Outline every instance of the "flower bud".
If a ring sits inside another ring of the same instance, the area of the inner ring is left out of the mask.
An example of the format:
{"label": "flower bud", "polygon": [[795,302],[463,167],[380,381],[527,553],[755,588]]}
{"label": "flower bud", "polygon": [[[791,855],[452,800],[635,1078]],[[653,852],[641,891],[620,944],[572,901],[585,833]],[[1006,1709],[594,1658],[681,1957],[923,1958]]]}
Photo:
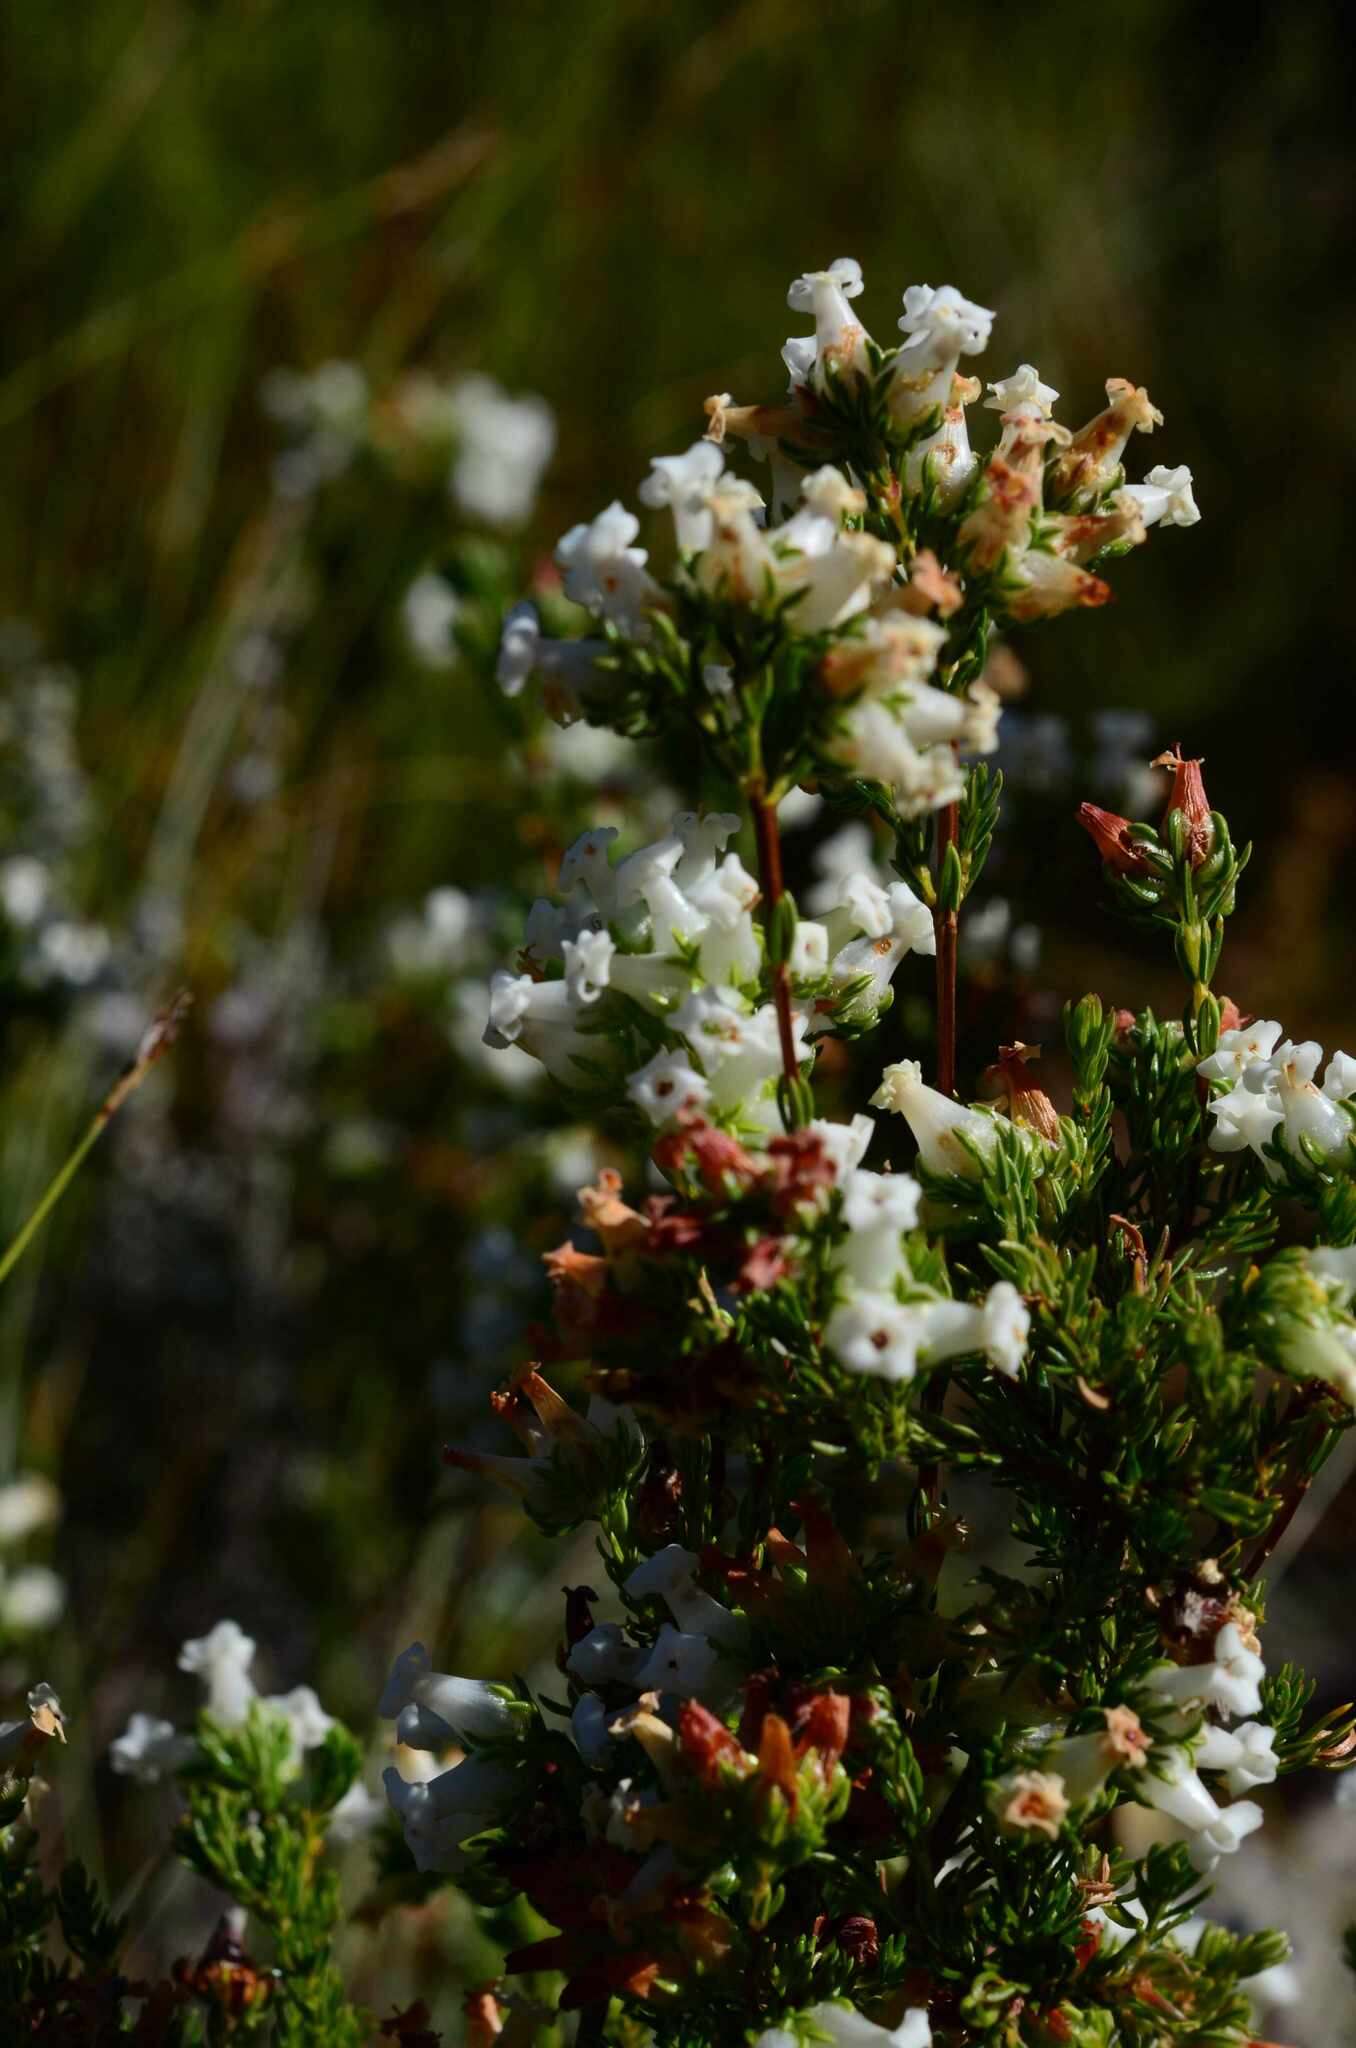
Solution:
{"label": "flower bud", "polygon": [[1156,757],[1151,766],[1171,770],[1173,780],[1164,816],[1165,824],[1173,812],[1180,812],[1185,820],[1185,853],[1190,865],[1196,869],[1208,858],[1214,843],[1215,829],[1201,774],[1201,759],[1184,759],[1179,745]]}

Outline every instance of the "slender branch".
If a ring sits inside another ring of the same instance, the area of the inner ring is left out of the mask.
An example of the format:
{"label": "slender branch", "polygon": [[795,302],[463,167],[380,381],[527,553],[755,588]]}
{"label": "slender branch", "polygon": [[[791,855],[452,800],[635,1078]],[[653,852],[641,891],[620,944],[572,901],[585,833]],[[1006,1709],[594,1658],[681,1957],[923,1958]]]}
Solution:
{"label": "slender branch", "polygon": [[[752,801],[761,893],[763,897],[765,926],[770,928],[777,906],[784,896],[779,829],[775,804],[755,795]],[[796,1053],[793,1024],[789,965],[784,958],[774,958],[772,966],[772,991],[777,1020],[783,1072],[792,1094],[799,1077],[799,1064]]]}
{"label": "slender branch", "polygon": [[174,1039],[191,998],[181,993],[148,1029],[132,1062],[121,1074],[83,1134],[0,1259],[0,1283],[2,1285],[61,1198],[109,1122]]}
{"label": "slender branch", "polygon": [[[934,917],[936,943],[937,1081],[939,1091],[954,1096],[956,1081],[958,911],[938,908]],[[939,879],[950,846],[957,841],[959,830],[959,806],[954,802],[939,810],[936,837]]]}

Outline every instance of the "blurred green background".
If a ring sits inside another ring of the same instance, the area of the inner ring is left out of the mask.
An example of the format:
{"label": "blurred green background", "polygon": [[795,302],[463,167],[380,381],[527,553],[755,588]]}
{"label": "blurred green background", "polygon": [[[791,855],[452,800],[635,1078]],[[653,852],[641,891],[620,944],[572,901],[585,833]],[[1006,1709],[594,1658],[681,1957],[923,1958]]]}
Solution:
{"label": "blurred green background", "polygon": [[[548,1652],[564,1562],[474,1488],[446,1489],[433,1454],[442,1435],[480,1431],[484,1395],[541,1303],[534,1255],[563,1236],[586,1142],[544,1104],[487,1079],[457,986],[504,956],[548,857],[596,812],[653,822],[641,770],[553,742],[485,685],[497,614],[559,534],[697,434],[705,394],[775,395],[789,278],[848,253],[865,266],[865,319],[887,341],[907,283],[950,281],[999,313],[985,375],[1035,361],[1075,425],[1098,409],[1107,374],[1146,383],[1167,423],[1135,460],[1191,464],[1204,522],[1118,566],[1115,608],[1049,627],[1015,649],[1030,678],[1017,723],[1017,818],[994,868],[1012,921],[1043,933],[1041,965],[983,969],[970,1023],[972,1072],[1016,1017],[1037,1037],[1070,991],[1134,999],[1160,968],[1098,917],[1093,863],[1070,818],[1095,757],[1094,709],[1139,707],[1153,740],[1205,754],[1211,796],[1260,847],[1224,980],[1244,1006],[1332,1043],[1351,1015],[1347,941],[1353,862],[1347,509],[1356,400],[1345,16],[1304,0],[1268,15],[1173,5],[938,10],[873,0],[455,7],[356,0],[94,1],[60,23],[29,3],[5,8],[10,212],[0,344],[0,588],[6,852],[46,859],[78,930],[105,935],[35,979],[16,939],[5,956],[0,1224],[14,1229],[115,1073],[135,1023],[184,983],[198,1006],[174,1062],[137,1099],[0,1303],[0,1478],[38,1468],[62,1490],[63,1520],[31,1547],[67,1581],[65,1616],[7,1651],[7,1686],[41,1659],[79,1702],[67,1825],[129,1883],[156,1827],[95,1760],[132,1706],[176,1708],[174,1646],[229,1611],[259,1637],[278,1683],[307,1679],[362,1724],[395,1638],[425,1630],[450,1667],[489,1674]],[[525,534],[476,535],[399,421],[413,370],[443,380],[478,370],[553,407],[559,446]],[[357,364],[373,398],[365,439],[319,488],[279,487],[280,430],[260,401],[270,371]],[[1345,1675],[1329,1639],[1349,1517],[1332,1512],[1297,1566],[1326,1693]],[[402,625],[410,580],[434,563],[462,600],[460,662],[418,660]],[[467,891],[472,933],[410,965],[429,890]]]}

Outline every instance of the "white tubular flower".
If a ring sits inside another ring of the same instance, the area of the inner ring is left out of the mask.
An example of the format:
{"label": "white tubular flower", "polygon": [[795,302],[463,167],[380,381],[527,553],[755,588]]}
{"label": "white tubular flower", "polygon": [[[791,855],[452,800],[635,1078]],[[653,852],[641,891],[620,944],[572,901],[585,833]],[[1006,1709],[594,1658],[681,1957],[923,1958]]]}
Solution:
{"label": "white tubular flower", "polygon": [[1235,1853],[1247,1837],[1263,1825],[1264,1815],[1261,1807],[1250,1800],[1235,1800],[1226,1808],[1220,1809],[1216,1819],[1198,1831],[1187,1846],[1192,1866],[1202,1875],[1210,1875],[1223,1855]]}
{"label": "white tubular flower", "polygon": [[752,913],[761,896],[757,880],[749,874],[736,854],[729,854],[708,878],[694,885],[690,899],[707,923],[698,948],[698,968],[705,983],[715,986],[743,984],[756,980],[761,958]]}
{"label": "white tubular flower", "polygon": [[697,553],[710,545],[712,521],[708,497],[724,475],[724,460],[719,446],[705,439],[691,446],[684,455],[652,458],[650,474],[639,486],[637,495],[641,503],[653,508],[668,506],[672,512],[678,549],[683,553]]}
{"label": "white tubular flower", "polygon": [[856,878],[876,878],[875,843],[870,828],[860,820],[854,820],[833,833],[816,848],[812,859],[817,878],[805,895],[805,907],[812,915],[819,916],[838,908],[845,900],[843,889]]}
{"label": "white tubular flower", "polygon": [[61,1512],[61,1495],[50,1479],[38,1474],[25,1473],[0,1487],[0,1547],[16,1544],[57,1521]]}
{"label": "white tubular flower", "polygon": [[620,1624],[612,1622],[598,1625],[571,1647],[566,1660],[566,1671],[590,1689],[606,1685],[637,1686],[639,1673],[650,1652],[629,1643]]}
{"label": "white tubular flower", "polygon": [[1266,1068],[1281,1037],[1282,1026],[1274,1020],[1259,1019],[1247,1026],[1220,1032],[1214,1053],[1197,1063],[1197,1072],[1209,1081],[1236,1083],[1243,1081],[1255,1067]]}
{"label": "white tubular flower", "polygon": [[577,1083],[576,1058],[597,1057],[602,1041],[588,1037],[576,1029],[578,1006],[564,980],[535,982],[530,976],[516,976],[500,969],[492,976],[488,1019],[483,1042],[494,1050],[517,1044],[541,1062],[558,1080]]}
{"label": "white tubular flower", "polygon": [[915,495],[929,482],[941,511],[949,511],[957,504],[979,465],[970,443],[965,406],[979,396],[979,380],[953,376],[939,429],[908,452],[903,479],[905,491]]}
{"label": "white tubular flower", "polygon": [[999,1282],[990,1288],[982,1306],[942,1298],[925,1306],[922,1355],[929,1366],[968,1352],[983,1352],[994,1369],[1009,1377],[1016,1377],[1025,1356],[1031,1317],[1017,1289],[1009,1282]]}
{"label": "white tubular flower", "polygon": [[921,751],[913,745],[904,724],[890,705],[869,700],[854,705],[842,716],[826,750],[835,762],[869,779],[891,785],[900,815],[917,817],[959,798],[964,790],[964,776],[951,746],[937,746]]}
{"label": "white tubular flower", "polygon": [[456,1873],[465,1868],[469,1859],[460,1846],[466,1839],[496,1824],[517,1782],[513,1768],[473,1755],[427,1782],[407,1782],[394,1765],[382,1773],[388,1804],[402,1818],[405,1840],[419,1870]]}
{"label": "white tubular flower", "polygon": [[1342,1051],[1337,1051],[1332,1055],[1325,1070],[1322,1091],[1334,1101],[1345,1101],[1356,1097],[1356,1059]]}
{"label": "white tubular flower", "polygon": [[1217,1152],[1233,1152],[1252,1149],[1260,1159],[1265,1157],[1265,1148],[1284,1119],[1284,1113],[1272,1089],[1260,1094],[1244,1081],[1223,1095],[1213,1097],[1208,1106],[1214,1120],[1208,1137],[1209,1148]]}
{"label": "white tubular flower", "polygon": [[179,1654],[178,1669],[197,1676],[205,1689],[204,1709],[227,1728],[241,1725],[257,1695],[249,1674],[257,1644],[231,1620],[222,1620],[205,1637],[184,1642]]}
{"label": "white tubular flower", "polygon": [[774,563],[765,537],[754,516],[762,507],[761,497],[751,485],[729,476],[709,495],[708,504],[712,524],[710,537],[695,566],[696,581],[703,590],[736,603],[753,604],[764,601],[775,587]]}
{"label": "white tubular flower", "polygon": [[1041,416],[1048,418],[1059,396],[1058,391],[1042,382],[1038,372],[1033,365],[1024,362],[1008,377],[987,383],[989,395],[984,401],[984,407],[1004,415],[1014,410],[1034,407]]}
{"label": "white tubular flower", "polygon": [[693,1069],[689,1056],[684,1052],[661,1051],[627,1079],[626,1088],[628,1097],[649,1121],[658,1127],[686,1111],[701,1110],[710,1099],[711,1090],[706,1080]]}
{"label": "white tubular flower", "polygon": [[573,1707],[570,1718],[571,1733],[583,1761],[594,1767],[604,1767],[612,1756],[612,1740],[608,1724],[608,1710],[599,1694],[589,1691],[582,1694]]}
{"label": "white tubular flower", "polygon": [[1271,1066],[1271,1075],[1284,1122],[1283,1142],[1289,1151],[1302,1157],[1301,1140],[1315,1144],[1324,1155],[1333,1157],[1347,1150],[1354,1127],[1340,1106],[1317,1086],[1313,1078],[1322,1060],[1322,1047],[1312,1040],[1298,1044],[1286,1040],[1277,1048]]}
{"label": "white tubular flower", "polygon": [[891,416],[898,426],[907,426],[936,406],[947,407],[960,355],[981,353],[988,343],[995,313],[966,300],[952,285],[936,288],[923,285],[909,287],[904,294],[904,313],[897,324],[907,338],[899,351],[891,384],[889,401]]}
{"label": "white tubular flower", "polygon": [[[774,572],[781,591],[803,591],[791,615],[798,631],[816,633],[840,624],[868,607],[877,590],[888,587],[896,562],[889,544],[863,532],[833,532],[826,549],[774,560]],[[775,529],[770,539],[776,542],[787,529]]]}
{"label": "white tubular flower", "polygon": [[474,374],[459,380],[449,392],[455,411],[459,444],[451,472],[450,491],[462,510],[472,517],[501,528],[521,525],[530,515],[545,468],[554,451],[556,435],[554,416],[545,401],[536,395],[512,398],[488,377]]}
{"label": "white tubular flower", "polygon": [[825,2001],[760,2034],[753,2048],[822,2048],[823,2043],[832,2048],[931,2048],[932,2037],[927,2011],[923,2008],[909,2008],[898,2026],[891,2029],[871,2021],[853,2007]]}
{"label": "white tubular flower", "polygon": [[842,1177],[843,1198],[842,1219],[849,1234],[835,1251],[835,1267],[864,1297],[889,1296],[897,1277],[908,1270],[901,1242],[902,1234],[917,1226],[921,1189],[909,1175],[878,1174],[857,1169]]}
{"label": "white tubular flower", "polygon": [[1150,400],[1147,391],[1123,378],[1113,377],[1106,381],[1107,408],[1076,433],[1054,464],[1050,481],[1055,500],[1067,499],[1075,511],[1089,505],[1111,484],[1121,464],[1130,435],[1135,431],[1150,433],[1164,418]]}
{"label": "white tubular flower", "polygon": [[[937,658],[946,638],[946,629],[934,621],[896,609],[864,619],[852,638],[845,639],[827,653],[821,667],[821,676],[832,695],[848,697],[862,691],[871,696],[893,696],[902,688],[911,689],[925,682],[935,669]],[[866,859],[857,864],[865,867],[870,860],[871,840],[866,832]],[[843,833],[865,830],[859,827],[844,827]]]}
{"label": "white tubular flower", "polygon": [[850,1371],[895,1382],[908,1382],[916,1375],[919,1349],[924,1332],[923,1318],[917,1305],[902,1305],[892,1293],[859,1290],[834,1310],[823,1330],[825,1347]]}
{"label": "white tubular flower", "polygon": [[562,941],[561,950],[565,968],[565,985],[572,1002],[587,1005],[596,1001],[609,984],[611,963],[616,951],[615,943],[606,931],[584,931],[575,939]]}
{"label": "white tubular flower", "polygon": [[853,259],[837,258],[826,270],[802,275],[789,287],[787,303],[792,310],[812,314],[816,324],[813,359],[809,358],[808,344],[795,338],[786,344],[793,382],[811,382],[821,390],[831,377],[862,372],[867,364],[867,334],[848,304],[864,289],[860,265]]}
{"label": "white tubular flower", "polygon": [[635,1682],[640,1690],[672,1694],[681,1698],[697,1698],[706,1703],[727,1697],[739,1679],[739,1667],[724,1650],[704,1635],[682,1630],[666,1623],[660,1628],[653,1647],[637,1673]]}
{"label": "white tubular flower", "polygon": [[[781,1072],[780,1038],[775,1009],[769,1004],[749,1015],[734,990],[704,988],[694,992],[672,1017],[673,1028],[685,1039],[710,1085],[710,1100],[717,1110],[746,1109],[757,1118],[764,1104],[763,1091],[766,1083]],[[807,1056],[805,1019],[799,1016],[792,1020],[797,1060]]]}
{"label": "white tubular flower", "polygon": [[986,1798],[991,1812],[1003,1831],[1017,1834],[1038,1832],[1057,1840],[1070,1805],[1063,1779],[1055,1773],[1018,1768],[991,1782]]}
{"label": "white tubular flower", "polygon": [[1278,1762],[1274,1752],[1275,1729],[1251,1720],[1231,1731],[1209,1723],[1193,1746],[1197,1768],[1222,1770],[1230,1793],[1237,1795],[1274,1782],[1278,1773]]}
{"label": "white tubular flower", "polygon": [[790,974],[796,979],[817,978],[827,971],[829,963],[828,930],[822,923],[806,919],[799,919],[796,926],[789,962]]}
{"label": "white tubular flower", "polygon": [[830,970],[835,981],[844,986],[866,976],[867,984],[859,1001],[867,1009],[878,1007],[898,965],[908,953],[933,956],[937,947],[932,914],[903,881],[884,891],[862,876],[844,890],[843,910],[863,934],[839,947],[833,956]]}
{"label": "white tubular flower", "polygon": [[1222,1811],[1196,1773],[1190,1751],[1184,1747],[1165,1748],[1160,1745],[1155,1748],[1149,1769],[1136,1776],[1135,1789],[1136,1799],[1166,1814],[1193,1833],[1210,1827],[1219,1820]]}
{"label": "white tubular flower", "polygon": [[624,1583],[624,1592],[635,1602],[655,1597],[663,1601],[682,1631],[705,1636],[725,1649],[742,1650],[747,1643],[747,1625],[696,1584],[695,1575],[698,1560],[695,1554],[671,1543],[637,1566]]}
{"label": "white tubular flower", "polygon": [[1145,1682],[1150,1692],[1160,1700],[1179,1705],[1193,1703],[1234,1715],[1252,1715],[1261,1711],[1259,1684],[1266,1671],[1262,1656],[1248,1647],[1238,1623],[1231,1622],[1222,1627],[1215,1639],[1213,1662],[1186,1666],[1164,1663],[1153,1667]]}
{"label": "white tubular flower", "polygon": [[514,1732],[516,1717],[510,1704],[490,1685],[433,1671],[425,1645],[416,1642],[397,1658],[377,1706],[382,1718],[397,1720],[397,1739],[410,1748],[439,1750],[455,1741],[500,1739]]}
{"label": "white tubular flower", "polygon": [[1152,1743],[1133,1710],[1123,1707],[1104,1709],[1104,1727],[1078,1736],[1058,1739],[1042,1760],[1062,1781],[1070,1806],[1079,1806],[1099,1792],[1112,1772],[1123,1769],[1140,1770],[1145,1766]]}
{"label": "white tubular flower", "polygon": [[1024,553],[1013,565],[1013,571],[1021,587],[1010,599],[1008,608],[1012,617],[1022,622],[1057,616],[1077,606],[1094,606],[1105,602],[1110,594],[1107,584],[1071,559],[1039,550]]}
{"label": "white tubular flower", "polygon": [[146,1785],[158,1783],[163,1777],[172,1774],[198,1752],[195,1739],[180,1732],[167,1720],[136,1712],[130,1718],[124,1733],[109,1746],[109,1761],[114,1772]]}
{"label": "white tubular flower", "polygon": [[992,1152],[998,1137],[998,1124],[992,1113],[966,1108],[924,1083],[919,1062],[905,1061],[886,1067],[871,1106],[904,1116],[917,1142],[921,1162],[930,1172],[978,1178],[981,1160]]}
{"label": "white tubular flower", "polygon": [[566,596],[615,623],[628,636],[641,639],[646,631],[645,611],[659,602],[663,594],[646,569],[647,551],[631,546],[639,530],[639,521],[616,500],[590,523],[575,525],[560,539],[555,557],[564,574]]}
{"label": "white tubular flower", "polygon": [[895,1233],[912,1229],[917,1225],[921,1193],[918,1183],[906,1174],[870,1172],[859,1168],[844,1178],[842,1217],[847,1228],[854,1233],[885,1229]]}
{"label": "white tubular flower", "polygon": [[1186,465],[1173,468],[1160,465],[1150,469],[1143,484],[1123,486],[1124,494],[1134,502],[1145,527],[1159,523],[1186,527],[1199,522],[1201,515],[1194,499],[1192,472]]}
{"label": "white tubular flower", "polygon": [[808,1128],[819,1141],[825,1154],[834,1167],[836,1184],[841,1185],[848,1175],[861,1163],[869,1147],[875,1128],[872,1119],[858,1112],[848,1124],[821,1119],[812,1120]]}
{"label": "white tubular flower", "polygon": [[568,896],[581,888],[603,916],[610,918],[616,907],[615,870],[611,864],[610,849],[619,836],[616,826],[594,827],[582,834],[566,849],[558,872],[557,887],[562,895]]}

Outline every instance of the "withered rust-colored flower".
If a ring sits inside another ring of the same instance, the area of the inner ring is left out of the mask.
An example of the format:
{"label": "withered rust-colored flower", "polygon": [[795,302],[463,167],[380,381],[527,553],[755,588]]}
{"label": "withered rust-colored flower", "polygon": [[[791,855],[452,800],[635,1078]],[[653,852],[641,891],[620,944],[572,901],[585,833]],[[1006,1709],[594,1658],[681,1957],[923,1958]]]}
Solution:
{"label": "withered rust-colored flower", "polygon": [[1209,856],[1214,842],[1214,826],[1201,772],[1203,763],[1200,758],[1184,758],[1178,745],[1156,757],[1151,765],[1171,770],[1172,782],[1164,815],[1165,819],[1174,811],[1180,811],[1186,820],[1187,836],[1187,858],[1193,868],[1200,866]]}
{"label": "withered rust-colored flower", "polygon": [[1142,851],[1131,835],[1132,820],[1085,801],[1077,808],[1077,821],[1093,840],[1105,865],[1125,874],[1147,874],[1150,869]]}

